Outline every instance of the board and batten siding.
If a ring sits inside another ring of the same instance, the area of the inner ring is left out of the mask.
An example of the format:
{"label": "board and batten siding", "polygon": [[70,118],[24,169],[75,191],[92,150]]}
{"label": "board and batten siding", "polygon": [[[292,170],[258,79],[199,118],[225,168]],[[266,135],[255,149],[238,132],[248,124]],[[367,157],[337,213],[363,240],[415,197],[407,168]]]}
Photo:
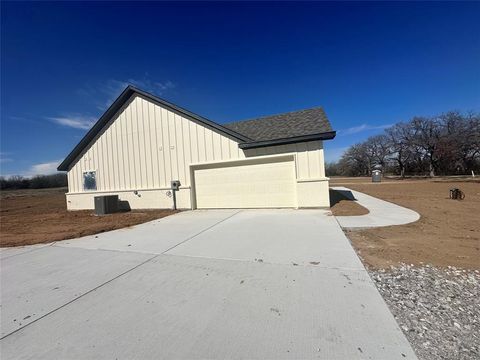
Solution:
{"label": "board and batten siding", "polygon": [[[295,164],[297,185],[297,191],[301,192],[303,187],[311,189],[313,184],[299,185],[303,182],[322,181],[320,193],[326,189],[328,199],[328,180],[325,176],[323,146],[322,141],[315,141],[245,150],[239,149],[237,142],[216,131],[136,95],[128,101],[73,163],[68,172],[68,185],[67,204],[69,209],[92,208],[95,193],[126,193],[136,191],[150,191],[150,199],[146,207],[153,207],[167,203],[165,199],[159,202],[152,191],[163,192],[163,197],[170,186],[171,180],[180,180],[182,185],[179,193],[180,201],[186,209],[191,206],[191,192],[190,164],[211,163],[289,153],[294,154],[296,159]],[[96,171],[97,191],[83,191],[83,173],[87,171]],[[134,207],[140,207],[147,202],[128,193],[128,199]],[[304,197],[307,201],[305,206],[310,206],[307,193]]]}
{"label": "board and batten siding", "polygon": [[80,157],[68,172],[69,193],[83,192],[83,172],[96,170],[97,191],[133,190],[170,188],[170,181],[179,179],[183,186],[190,186],[189,164],[194,163],[213,162],[234,159],[245,158],[244,154],[238,147],[238,143],[220,134],[140,97],[136,96],[104,129]]}
{"label": "board and batten siding", "polygon": [[310,142],[298,143],[266,147],[254,149],[245,150],[244,153],[246,157],[277,155],[288,153],[292,153],[296,154],[296,172],[297,180],[306,180],[321,179],[325,178],[323,145],[322,141],[312,141]]}

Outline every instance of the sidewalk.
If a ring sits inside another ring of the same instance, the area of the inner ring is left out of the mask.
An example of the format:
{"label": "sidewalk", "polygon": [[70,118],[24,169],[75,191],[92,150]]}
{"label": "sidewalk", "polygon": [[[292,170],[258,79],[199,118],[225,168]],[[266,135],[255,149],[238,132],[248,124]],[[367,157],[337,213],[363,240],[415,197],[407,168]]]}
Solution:
{"label": "sidewalk", "polygon": [[418,213],[412,210],[403,207],[365,194],[345,187],[332,187],[332,189],[340,192],[347,197],[351,199],[369,210],[369,214],[358,216],[337,216],[336,218],[342,228],[364,228],[377,227],[406,224],[417,221],[420,217]]}

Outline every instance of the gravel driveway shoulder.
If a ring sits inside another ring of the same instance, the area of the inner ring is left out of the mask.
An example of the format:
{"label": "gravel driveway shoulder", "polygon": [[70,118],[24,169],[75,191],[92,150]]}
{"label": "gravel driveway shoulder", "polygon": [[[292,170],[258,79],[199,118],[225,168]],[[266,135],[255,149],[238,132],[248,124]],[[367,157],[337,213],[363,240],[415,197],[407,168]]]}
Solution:
{"label": "gravel driveway shoulder", "polygon": [[419,267],[404,265],[388,270],[368,270],[377,287],[415,351],[420,360],[457,359],[480,359],[480,272],[476,270],[462,270],[451,267],[441,269],[429,266]]}

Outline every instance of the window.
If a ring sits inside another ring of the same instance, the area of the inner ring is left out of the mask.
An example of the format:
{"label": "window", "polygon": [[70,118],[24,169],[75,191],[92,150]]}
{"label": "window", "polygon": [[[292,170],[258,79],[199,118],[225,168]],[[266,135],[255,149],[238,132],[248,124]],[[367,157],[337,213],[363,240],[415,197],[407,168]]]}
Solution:
{"label": "window", "polygon": [[95,190],[97,189],[96,184],[96,171],[86,171],[88,172],[83,172],[83,189],[86,190]]}

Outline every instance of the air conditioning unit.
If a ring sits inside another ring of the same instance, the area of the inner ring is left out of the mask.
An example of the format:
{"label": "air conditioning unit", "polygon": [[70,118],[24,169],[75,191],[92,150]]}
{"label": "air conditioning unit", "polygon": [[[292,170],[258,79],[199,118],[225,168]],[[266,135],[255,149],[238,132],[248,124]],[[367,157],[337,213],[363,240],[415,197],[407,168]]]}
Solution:
{"label": "air conditioning unit", "polygon": [[119,204],[118,195],[108,195],[106,196],[98,196],[94,197],[95,213],[97,215],[104,215],[113,213],[118,212],[119,208]]}

